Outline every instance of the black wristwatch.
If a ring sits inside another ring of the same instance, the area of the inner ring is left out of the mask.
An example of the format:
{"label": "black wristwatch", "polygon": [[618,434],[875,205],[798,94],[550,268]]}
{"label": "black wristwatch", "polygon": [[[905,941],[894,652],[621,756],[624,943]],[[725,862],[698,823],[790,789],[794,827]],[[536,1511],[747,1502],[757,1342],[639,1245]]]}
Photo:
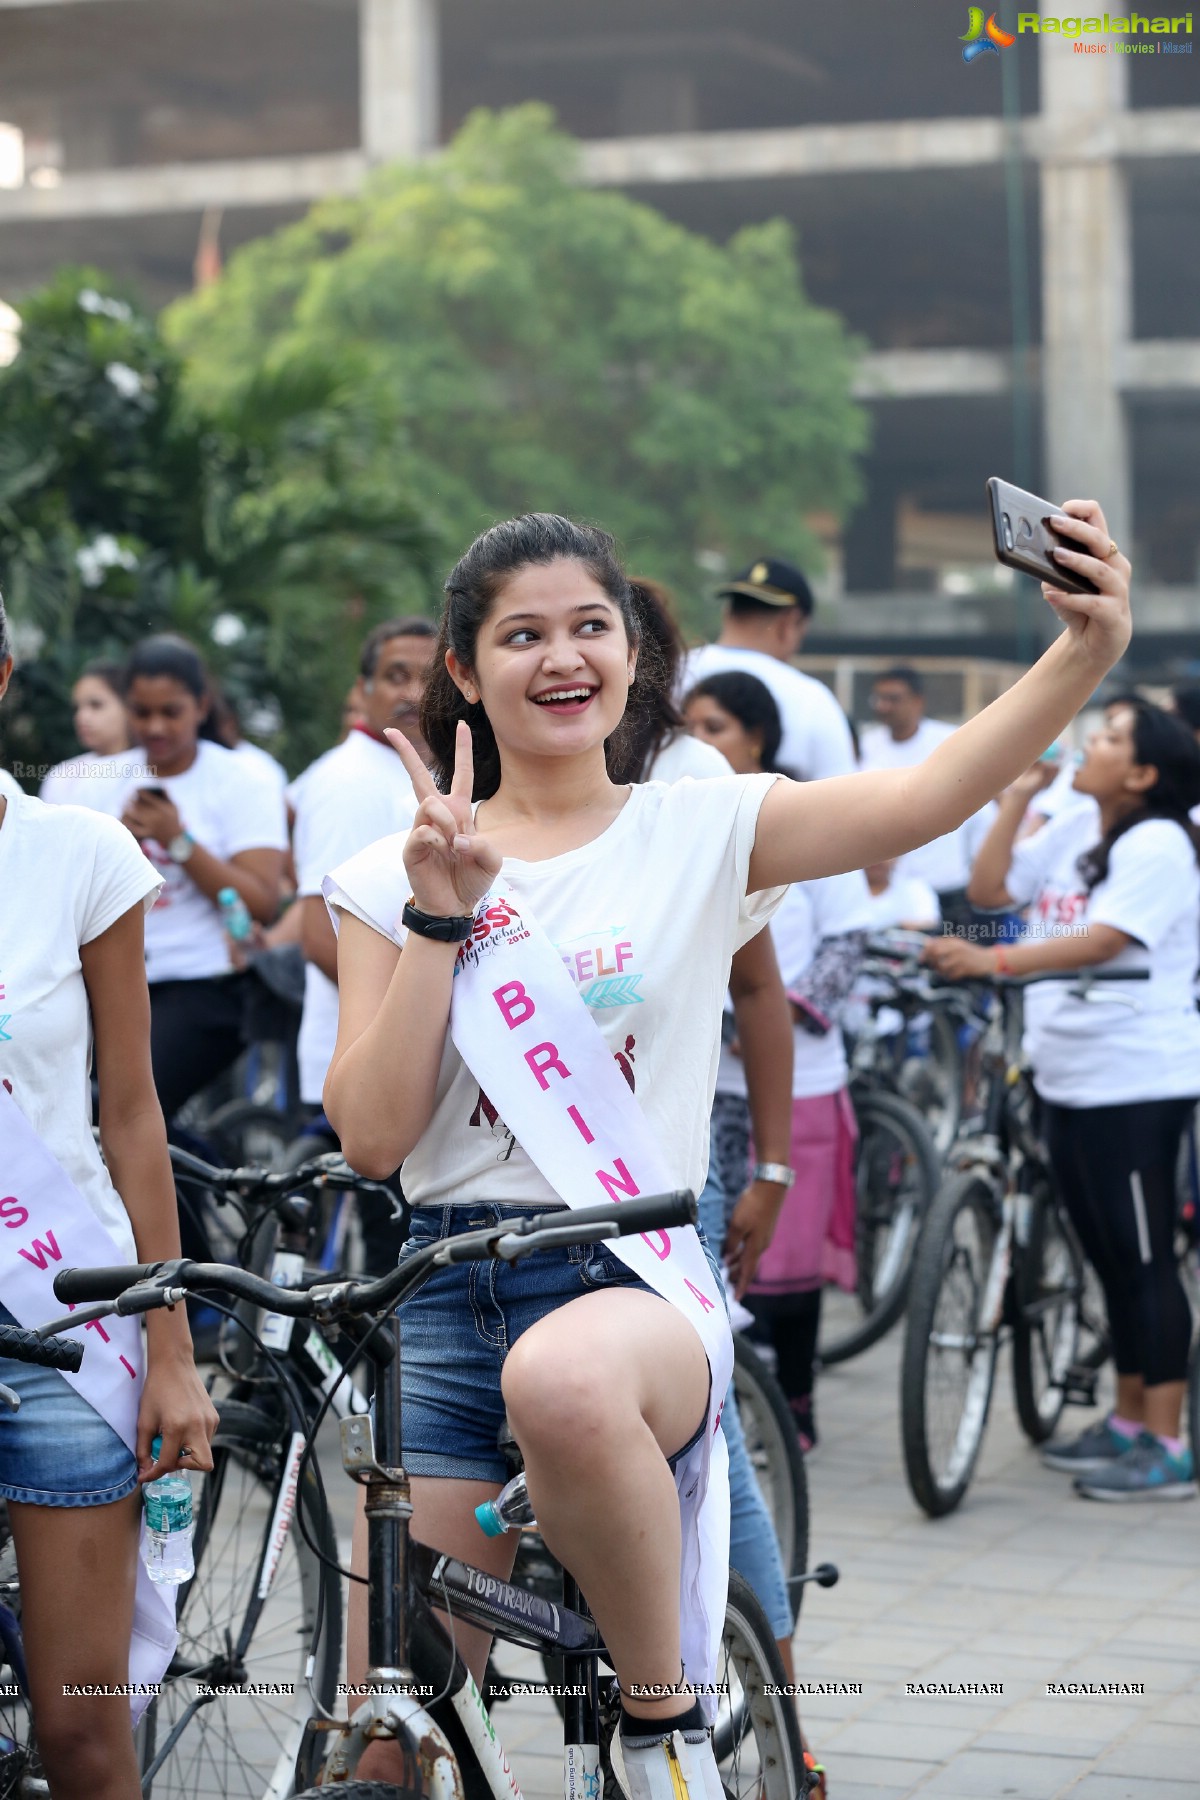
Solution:
{"label": "black wristwatch", "polygon": [[426,938],[439,942],[456,943],[465,941],[471,934],[474,922],[474,914],[440,916],[428,914],[418,909],[410,898],[402,910],[401,923],[406,929]]}

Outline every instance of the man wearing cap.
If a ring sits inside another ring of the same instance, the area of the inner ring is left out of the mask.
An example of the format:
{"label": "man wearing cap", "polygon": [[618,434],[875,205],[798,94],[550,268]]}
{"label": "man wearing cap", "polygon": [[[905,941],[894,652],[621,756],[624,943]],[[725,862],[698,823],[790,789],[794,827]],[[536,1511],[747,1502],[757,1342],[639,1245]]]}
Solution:
{"label": "man wearing cap", "polygon": [[760,558],[717,592],[727,605],[718,642],[690,651],[684,667],[684,690],[713,674],[734,669],[757,676],[771,691],[781,714],[783,733],[777,760],[782,771],[796,779],[814,779],[853,772],[856,764],[850,728],[841,708],[828,686],[797,669],[790,660],[800,649],[814,606],[813,594],[801,570],[779,559]]}

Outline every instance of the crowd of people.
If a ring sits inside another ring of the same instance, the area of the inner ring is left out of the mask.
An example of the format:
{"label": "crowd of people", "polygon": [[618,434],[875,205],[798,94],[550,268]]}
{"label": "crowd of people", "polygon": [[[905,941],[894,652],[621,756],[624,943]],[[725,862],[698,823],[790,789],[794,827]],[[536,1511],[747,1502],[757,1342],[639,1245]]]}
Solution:
{"label": "crowd of people", "polygon": [[[712,1537],[680,1495],[717,1507],[727,1442],[733,1503],[730,1556],[759,1592],[787,1659],[792,1623],[779,1557],[730,1398],[723,1289],[773,1351],[803,1450],[817,1446],[814,1374],[823,1289],[855,1284],[855,1122],[840,1022],[871,932],[896,923],[930,932],[928,959],[948,977],[1114,965],[1151,970],[1134,1008],[1081,1012],[1068,980],[1032,991],[1027,1040],[1056,1177],[1109,1305],[1117,1399],[1105,1420],[1046,1456],[1093,1499],[1175,1498],[1196,1492],[1179,1418],[1191,1317],[1173,1258],[1174,1158],[1200,1092],[1200,1019],[1192,999],[1200,942],[1200,752],[1183,695],[1175,718],[1133,694],[1114,702],[1079,762],[1038,760],[1087,705],[1128,642],[1128,568],[1093,501],[1061,514],[1062,565],[1091,578],[1095,596],[1044,590],[1065,629],[1039,662],[999,700],[957,729],[925,716],[921,675],[901,665],[877,675],[861,745],[829,689],[794,666],[814,604],[801,571],[763,556],[726,585],[717,641],[688,651],[662,588],[627,576],[606,533],[535,514],[485,531],[448,576],[440,621],[394,617],[367,634],[340,741],[293,780],[238,732],[193,645],[163,636],[82,671],[73,694],[80,753],[47,773],[38,801],[0,774],[0,1076],[9,1095],[114,1241],[113,1262],[179,1253],[166,1141],[177,1113],[241,1054],[250,976],[221,909],[232,889],[265,941],[291,943],[304,966],[297,1064],[306,1127],[368,1176],[400,1176],[412,1216],[402,1245],[388,1217],[363,1231],[371,1267],[510,1212],[580,1202],[570,1154],[513,1082],[515,1064],[551,1096],[600,1040],[614,1110],[670,1183],[700,1194],[702,1330],[654,1271],[607,1247],[545,1255],[495,1270],[482,1291],[467,1264],[441,1269],[402,1309],[405,1450],[418,1536],[504,1577],[512,1541],[481,1539],[473,1512],[506,1478],[497,1438],[508,1414],[543,1537],[588,1593],[622,1686],[615,1764],[628,1800],[672,1800],[671,1756],[694,1800],[720,1800],[704,1705],[680,1681],[702,1682],[722,1572],[694,1550]],[[91,1415],[86,1457],[68,1411],[89,1410],[59,1375],[0,1360],[0,1379],[55,1406],[74,1438],[69,1466],[26,1463],[57,1435],[0,1415],[0,1474],[22,1570],[36,1706],[55,1797],[134,1793],[128,1724],[98,1700],[103,1732],[53,1699],[65,1679],[118,1679],[119,1635],[70,1632],[39,1571],[81,1554],[80,1508],[105,1522],[105,1623],[132,1607],[136,1488],[168,1465],[205,1469],[214,1418],[180,1317],[154,1314],[135,1446]],[[611,1193],[634,1193],[637,1168],[571,1110]],[[513,975],[496,1026],[466,941]],[[542,1040],[525,1052],[520,1003],[536,968]],[[364,1606],[351,1600],[349,1675],[366,1671]],[[394,1747],[377,1743],[358,1772],[395,1778]],[[487,1641],[460,1625],[458,1646],[481,1678]],[[983,923],[1020,912],[1025,935],[992,943]],[[94,1042],[101,1147],[92,1141],[89,1060]],[[0,694],[12,666],[0,609]]]}

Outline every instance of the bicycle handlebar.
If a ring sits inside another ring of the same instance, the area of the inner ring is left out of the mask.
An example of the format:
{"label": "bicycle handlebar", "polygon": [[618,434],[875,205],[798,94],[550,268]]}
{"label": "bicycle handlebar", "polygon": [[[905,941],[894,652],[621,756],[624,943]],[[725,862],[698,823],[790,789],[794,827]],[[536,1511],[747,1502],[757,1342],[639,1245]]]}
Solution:
{"label": "bicycle handlebar", "polygon": [[350,1166],[340,1152],[326,1152],[288,1170],[268,1170],[252,1165],[231,1169],[218,1168],[176,1145],[169,1146],[172,1167],[176,1174],[192,1178],[221,1191],[241,1191],[244,1197],[286,1193],[313,1183],[338,1188],[395,1194],[391,1184],[360,1176]]}
{"label": "bicycle handlebar", "polygon": [[85,1346],[78,1340],[54,1337],[45,1338],[36,1330],[0,1325],[0,1355],[6,1355],[18,1361],[74,1372],[80,1368]]}
{"label": "bicycle handlebar", "polygon": [[[185,1292],[219,1289],[267,1310],[298,1317],[333,1317],[386,1311],[439,1263],[498,1258],[509,1261],[537,1250],[628,1235],[695,1222],[697,1202],[687,1189],[590,1208],[568,1209],[504,1220],[453,1239],[439,1240],[416,1252],[395,1270],[370,1282],[343,1279],[300,1290],[283,1288],[234,1266],[179,1260],[105,1268],[61,1270],[53,1280],[54,1295],[62,1302],[114,1301],[117,1313],[129,1315],[175,1304]],[[72,1320],[65,1320],[58,1329],[69,1329]]]}

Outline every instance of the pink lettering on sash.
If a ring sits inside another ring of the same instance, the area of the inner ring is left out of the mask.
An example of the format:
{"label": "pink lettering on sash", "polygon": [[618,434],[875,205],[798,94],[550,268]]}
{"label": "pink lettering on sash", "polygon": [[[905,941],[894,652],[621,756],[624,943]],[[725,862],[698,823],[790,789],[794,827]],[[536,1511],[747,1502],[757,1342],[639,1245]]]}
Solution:
{"label": "pink lettering on sash", "polygon": [[707,1297],[702,1291],[693,1284],[691,1280],[685,1277],[685,1284],[696,1298],[705,1312],[710,1312],[715,1310],[714,1302]]}
{"label": "pink lettering on sash", "polygon": [[43,1272],[47,1266],[47,1258],[60,1262],[62,1254],[57,1244],[53,1231],[48,1229],[46,1233],[47,1244],[35,1237],[32,1249],[18,1248],[18,1254]]}
{"label": "pink lettering on sash", "polygon": [[567,1109],[568,1115],[584,1139],[585,1144],[590,1144],[594,1142],[594,1135],[581,1115],[576,1106],[570,1105]]}
{"label": "pink lettering on sash", "polygon": [[[667,1232],[657,1228],[652,1234],[643,1233],[639,1234],[647,1245],[663,1262],[671,1256],[672,1248]],[[659,1244],[654,1243],[653,1238],[659,1239]]]}
{"label": "pink lettering on sash", "polygon": [[105,1330],[101,1321],[97,1320],[93,1320],[85,1323],[84,1330],[96,1330],[102,1340],[106,1343],[111,1341],[109,1335]]}
{"label": "pink lettering on sash", "polygon": [[562,1079],[570,1079],[570,1071],[561,1060],[556,1046],[552,1043],[547,1042],[537,1045],[527,1052],[524,1059],[543,1091],[548,1090],[549,1084],[546,1078],[546,1071],[553,1069]]}
{"label": "pink lettering on sash", "polygon": [[526,1022],[533,1016],[536,1009],[533,1001],[520,981],[510,981],[493,991],[493,996],[510,1030]]}
{"label": "pink lettering on sash", "polygon": [[29,1213],[16,1196],[9,1195],[0,1199],[0,1218],[7,1229],[18,1229],[28,1221]]}
{"label": "pink lettering on sash", "polygon": [[137,1380],[137,1374],[124,1355],[120,1353],[119,1360],[126,1370],[131,1379]]}
{"label": "pink lettering on sash", "polygon": [[604,1170],[595,1170],[595,1177],[604,1187],[610,1200],[617,1201],[623,1196],[636,1197],[642,1192],[622,1158],[614,1158],[614,1168],[616,1172],[611,1174]]}

